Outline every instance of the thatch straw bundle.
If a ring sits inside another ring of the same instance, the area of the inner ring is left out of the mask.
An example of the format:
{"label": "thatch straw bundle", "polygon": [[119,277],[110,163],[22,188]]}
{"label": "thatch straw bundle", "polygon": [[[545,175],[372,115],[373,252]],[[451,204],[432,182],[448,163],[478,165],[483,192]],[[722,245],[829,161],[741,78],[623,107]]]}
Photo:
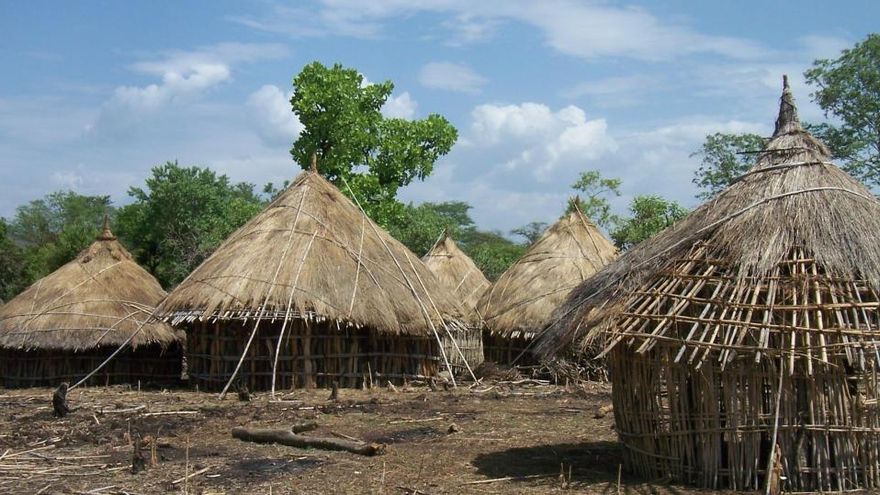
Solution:
{"label": "thatch straw bundle", "polygon": [[[230,357],[248,349],[248,364],[243,371],[253,388],[274,388],[276,373],[284,386],[330,385],[334,380],[345,386],[357,386],[376,375],[397,380],[434,374],[444,359],[463,365],[462,354],[477,363],[483,359],[478,335],[467,341],[462,311],[446,289],[416,256],[374,223],[360,209],[314,170],[301,173],[266,209],[235,232],[166,298],[156,314],[174,324],[188,327],[190,375],[214,387],[236,373],[229,367]],[[252,345],[254,337],[264,342]]]}
{"label": "thatch straw bundle", "polygon": [[754,168],[677,224],[638,246],[572,292],[538,347],[549,353],[577,340],[586,347],[597,341],[604,343],[611,367],[617,429],[626,448],[628,467],[651,479],[665,475],[712,488],[754,489],[782,483],[789,490],[843,490],[880,487],[880,422],[877,337],[880,330],[880,203],[869,190],[831,163],[827,147],[801,128],[786,80],[775,132]]}
{"label": "thatch straw bundle", "polygon": [[[106,220],[104,230],[97,240],[73,260],[35,283],[0,309],[0,347],[2,353],[0,373],[7,384],[57,384],[56,380],[69,379],[87,374],[112,352],[131,338],[131,352],[120,356],[101,376],[106,380],[118,382],[145,379],[180,378],[179,348],[180,336],[165,323],[150,320],[150,316],[165,293],[155,278],[133,261],[131,256],[113,235]],[[161,357],[168,347],[170,352]]]}
{"label": "thatch straw bundle", "polygon": [[422,259],[425,264],[452,293],[465,311],[470,322],[475,325],[480,325],[481,319],[476,309],[477,304],[480,297],[491,284],[471,258],[465,255],[446,231],[428,253],[424,255]]}
{"label": "thatch straw bundle", "polygon": [[584,214],[576,209],[555,223],[484,293],[477,306],[485,322],[484,344],[487,358],[504,363],[511,363],[524,351],[534,337],[550,323],[553,311],[563,302],[570,291],[617,257],[617,249]]}

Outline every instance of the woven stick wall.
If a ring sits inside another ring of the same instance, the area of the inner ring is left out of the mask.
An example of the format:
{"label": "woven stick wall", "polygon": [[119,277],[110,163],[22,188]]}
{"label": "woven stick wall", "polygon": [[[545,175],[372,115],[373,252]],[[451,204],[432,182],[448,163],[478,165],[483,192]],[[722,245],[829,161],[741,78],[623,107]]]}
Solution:
{"label": "woven stick wall", "polygon": [[[186,329],[191,343],[189,353],[198,353],[188,361],[190,374],[217,380],[224,374],[227,380],[233,375],[238,363],[218,368],[215,362],[230,360],[231,355],[245,356],[241,369],[245,374],[251,366],[257,374],[266,372],[256,362],[271,353],[276,371],[291,362],[313,363],[312,370],[290,371],[313,376],[292,381],[295,386],[329,385],[314,369],[355,369],[349,372],[326,371],[321,373],[342,378],[341,385],[355,386],[361,383],[345,373],[363,376],[362,365],[386,352],[362,343],[374,340],[397,356],[411,351],[414,362],[420,362],[428,352],[458,373],[483,361],[478,332],[464,326],[465,316],[455,299],[417,257],[379,227],[356,205],[313,169],[301,175],[261,213],[235,232],[169,295],[157,311],[158,316]],[[373,372],[416,376],[440,371],[435,365],[390,363],[388,368]],[[302,329],[312,330],[314,348],[300,345]],[[334,364],[341,352],[344,347],[349,364]],[[272,382],[254,378],[254,385],[261,388]],[[297,353],[310,348],[308,357]],[[274,363],[277,348],[278,366]]]}
{"label": "woven stick wall", "polygon": [[830,162],[828,148],[801,128],[786,80],[775,132],[754,168],[679,223],[633,249],[574,291],[556,314],[556,322],[541,339],[538,350],[548,354],[574,343],[586,352],[603,347],[611,366],[616,423],[626,454],[628,468],[648,478],[669,477],[706,487],[751,490],[777,486],[790,491],[880,488],[880,384],[876,378],[880,360],[880,252],[877,248],[880,229],[880,202],[867,189]]}
{"label": "woven stick wall", "polygon": [[[104,346],[80,352],[57,350],[41,350],[25,351],[4,349],[0,351],[0,385],[6,388],[56,386],[62,382],[72,383],[96,369],[117,348],[114,346]],[[85,383],[89,385],[135,384],[139,382],[144,386],[166,386],[179,385],[181,381],[181,366],[182,354],[179,346],[165,347],[158,345],[145,345],[133,350],[129,349],[121,353]]]}
{"label": "woven stick wall", "polygon": [[[284,333],[275,376],[277,390],[299,388],[328,387],[335,382],[344,387],[360,387],[366,384],[383,385],[389,381],[396,384],[437,375],[442,366],[436,341],[426,338],[405,336],[393,337],[355,328],[340,329],[333,324],[298,320]],[[225,385],[237,362],[248,335],[249,326],[238,322],[219,322],[212,324],[198,322],[199,327],[190,332],[188,360],[190,378],[204,390],[219,390]],[[240,373],[239,382],[247,384],[251,390],[267,390],[271,388],[276,347],[280,329],[280,325],[266,325],[250,349],[243,369]]]}
{"label": "woven stick wall", "polygon": [[787,487],[794,490],[841,490],[880,486],[880,413],[876,372],[877,350],[873,335],[880,327],[877,293],[864,282],[831,277],[803,249],[796,249],[767,276],[741,278],[712,253],[711,246],[699,243],[645,290],[634,292],[617,324],[624,343],[613,348],[610,357],[617,430],[627,449],[627,467],[648,479],[669,476],[705,487],[750,490],[764,487],[774,429]]}
{"label": "woven stick wall", "polygon": [[485,291],[476,308],[484,319],[484,351],[487,360],[509,364],[519,356],[518,364],[529,364],[534,362],[530,352],[523,354],[532,341],[552,320],[553,311],[563,302],[570,291],[617,257],[617,248],[578,209],[558,221]]}

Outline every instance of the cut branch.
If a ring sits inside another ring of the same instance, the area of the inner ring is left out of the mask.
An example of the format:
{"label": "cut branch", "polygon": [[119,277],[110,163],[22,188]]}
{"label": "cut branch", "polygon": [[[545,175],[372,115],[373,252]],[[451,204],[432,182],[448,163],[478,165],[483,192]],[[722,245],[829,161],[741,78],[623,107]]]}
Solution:
{"label": "cut branch", "polygon": [[[232,436],[243,441],[259,443],[272,443],[301,448],[313,448],[327,450],[345,451],[361,455],[371,456],[383,454],[385,449],[385,444],[373,444],[336,438],[320,437],[311,437],[298,434],[298,432],[313,429],[318,426],[314,423],[301,425],[296,425],[290,429],[266,429],[243,427],[236,427],[232,429]],[[306,430],[301,428],[306,426]]]}

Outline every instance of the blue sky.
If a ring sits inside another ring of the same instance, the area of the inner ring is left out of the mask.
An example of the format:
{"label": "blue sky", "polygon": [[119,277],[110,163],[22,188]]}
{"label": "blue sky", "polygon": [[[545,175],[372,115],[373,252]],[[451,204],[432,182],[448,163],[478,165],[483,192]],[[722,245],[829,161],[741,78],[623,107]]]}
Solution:
{"label": "blue sky", "polygon": [[595,1],[324,0],[312,2],[152,1],[30,2],[0,1],[0,174],[0,216],[12,216],[16,206],[55,190],[72,189],[85,194],[109,194],[117,205],[126,203],[128,187],[142,185],[151,167],[169,160],[212,167],[236,180],[279,183],[299,172],[287,151],[301,127],[288,105],[292,77],[311,60],[354,66],[371,81],[394,80],[396,92],[383,110],[388,115],[413,119],[440,112],[459,129],[460,139],[451,153],[439,161],[431,178],[401,191],[406,201],[464,200],[473,205],[472,215],[480,227],[506,231],[534,220],[551,221],[559,215],[579,171],[594,169],[623,179],[623,196],[614,202],[621,213],[633,194],[658,194],[695,206],[692,178],[698,160],[689,156],[709,132],[770,132],[784,72],[790,75],[803,120],[822,120],[822,112],[812,103],[801,73],[818,57],[833,57],[874,30],[880,9],[878,1],[603,2]]}

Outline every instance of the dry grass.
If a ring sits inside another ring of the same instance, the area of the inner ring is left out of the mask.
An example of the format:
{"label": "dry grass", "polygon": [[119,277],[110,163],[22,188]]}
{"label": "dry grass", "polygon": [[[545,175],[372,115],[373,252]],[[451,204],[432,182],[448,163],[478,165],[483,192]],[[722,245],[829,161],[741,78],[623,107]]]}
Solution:
{"label": "dry grass", "polygon": [[381,333],[433,336],[433,328],[463,319],[463,314],[452,296],[418,258],[369,219],[359,208],[315,171],[305,171],[262,212],[235,232],[206,260],[176,288],[160,306],[157,314],[173,322],[197,319],[270,319],[303,318],[373,329]]}
{"label": "dry grass", "polygon": [[471,322],[478,324],[481,320],[476,308],[479,298],[491,284],[470,257],[462,252],[446,231],[428,253],[424,255],[422,259],[425,264],[452,293],[461,304]]}
{"label": "dry grass", "polygon": [[[678,260],[688,259],[690,252],[704,245],[706,260],[717,260],[732,283],[769,278],[780,264],[791,258],[793,249],[799,249],[816,262],[828,277],[863,281],[870,287],[880,287],[880,251],[876,247],[880,241],[880,203],[867,188],[832,163],[826,146],[800,127],[790,93],[786,91],[776,133],[759,157],[757,165],[728,188],[671,227],[637,246],[573,291],[555,316],[553,326],[542,339],[540,350],[549,355],[573,342],[588,346],[605,331],[617,326],[616,317],[624,313],[633,294],[651,290],[666,273],[673,271]],[[683,294],[692,284],[682,284],[679,288]]]}
{"label": "dry grass", "polygon": [[552,313],[565,299],[569,292],[617,257],[617,248],[579,211],[575,211],[561,219],[549,228],[542,237],[485,292],[477,307],[485,322],[485,328],[491,334],[506,337],[531,337],[543,330],[550,321]]}
{"label": "dry grass", "polygon": [[166,295],[159,283],[146,271],[134,262],[130,254],[116,239],[105,224],[105,230],[101,237],[73,260],[35,283],[0,309],[0,347],[25,350],[59,350],[82,351],[98,347],[120,345],[142,326],[130,345],[135,348],[143,345],[158,344],[168,346],[179,342],[179,335],[166,324],[154,321],[147,322],[156,305]]}

